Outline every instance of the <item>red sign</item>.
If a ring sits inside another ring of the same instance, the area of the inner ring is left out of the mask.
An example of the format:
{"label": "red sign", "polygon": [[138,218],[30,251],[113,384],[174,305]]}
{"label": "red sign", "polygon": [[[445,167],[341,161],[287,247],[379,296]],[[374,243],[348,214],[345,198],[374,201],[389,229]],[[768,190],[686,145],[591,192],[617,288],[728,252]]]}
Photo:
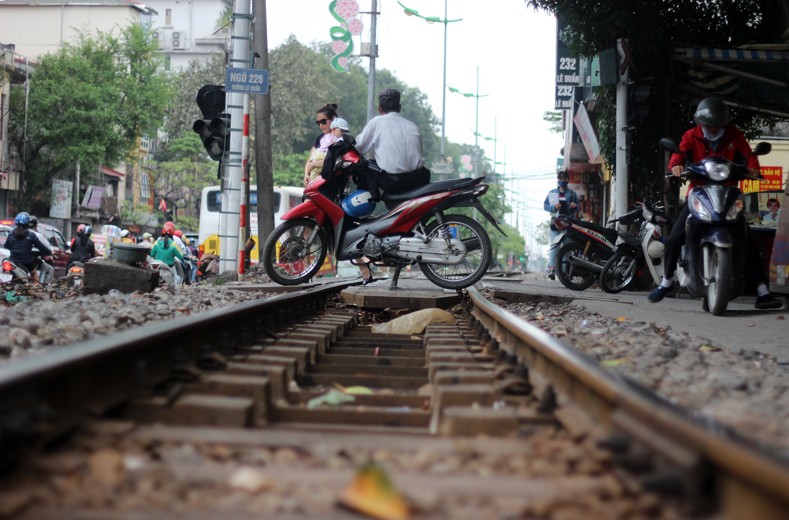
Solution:
{"label": "red sign", "polygon": [[781,191],[783,174],[781,166],[762,166],[760,170],[764,180],[760,181],[747,179],[740,182],[740,188],[744,193],[748,193],[772,191]]}

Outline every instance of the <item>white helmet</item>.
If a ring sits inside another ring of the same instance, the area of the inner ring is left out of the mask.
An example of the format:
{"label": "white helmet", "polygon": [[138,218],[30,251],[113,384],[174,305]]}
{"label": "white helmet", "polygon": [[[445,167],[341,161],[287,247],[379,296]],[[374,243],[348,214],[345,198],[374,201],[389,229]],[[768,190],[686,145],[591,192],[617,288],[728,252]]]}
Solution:
{"label": "white helmet", "polygon": [[665,249],[665,245],[660,241],[656,240],[652,240],[648,245],[648,254],[650,258],[655,259],[662,258]]}

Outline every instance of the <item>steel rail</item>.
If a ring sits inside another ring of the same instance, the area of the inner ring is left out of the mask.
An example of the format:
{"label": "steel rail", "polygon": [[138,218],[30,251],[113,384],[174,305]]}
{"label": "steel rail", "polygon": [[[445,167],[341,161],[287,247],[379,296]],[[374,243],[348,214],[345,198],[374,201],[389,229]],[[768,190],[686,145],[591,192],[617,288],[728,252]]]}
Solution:
{"label": "steel rail", "polygon": [[776,450],[744,439],[729,428],[710,419],[685,411],[626,376],[605,369],[593,359],[575,350],[571,346],[488,301],[473,287],[468,292],[474,307],[473,314],[487,328],[502,350],[514,356],[532,372],[538,372],[547,380],[558,398],[572,401],[611,432],[622,433],[654,450],[680,470],[686,492],[707,493],[705,506],[714,508],[726,518],[737,518],[784,519],[789,508],[789,463],[785,455]]}
{"label": "steel rail", "polygon": [[0,367],[0,467],[15,460],[25,448],[47,442],[71,430],[85,417],[106,413],[134,396],[143,395],[170,378],[174,372],[199,365],[200,360],[215,353],[231,354],[240,347],[322,309],[328,296],[358,282],[340,282],[248,302],[168,321],[154,323],[78,343],[51,352],[44,356],[27,358]]}

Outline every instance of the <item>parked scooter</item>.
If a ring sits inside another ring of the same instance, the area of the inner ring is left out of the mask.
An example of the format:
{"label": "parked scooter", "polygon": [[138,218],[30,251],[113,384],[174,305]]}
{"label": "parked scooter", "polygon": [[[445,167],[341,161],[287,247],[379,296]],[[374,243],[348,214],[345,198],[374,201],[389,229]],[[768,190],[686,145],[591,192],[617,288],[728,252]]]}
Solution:
{"label": "parked scooter", "polygon": [[655,284],[659,284],[664,271],[663,258],[664,249],[663,228],[668,222],[666,215],[648,203],[644,203],[639,210],[642,218],[635,229],[631,228],[629,232],[621,233],[617,241],[617,250],[605,264],[599,278],[600,285],[603,291],[610,293],[618,293],[630,286],[641,274],[645,265],[648,270]]}
{"label": "parked scooter", "polygon": [[[686,221],[676,223],[686,227],[686,240],[678,263],[677,274],[680,286],[687,288],[691,295],[703,297],[703,309],[717,316],[721,315],[726,311],[729,301],[737,296],[744,288],[745,245],[734,238],[746,236],[747,223],[743,213],[742,193],[736,184],[743,179],[759,179],[750,175],[746,165],[732,162],[720,157],[708,157],[697,163],[686,165],[686,169],[681,175],[683,179],[697,179],[703,182],[688,193],[687,200],[689,215]],[[668,137],[660,140],[661,148],[676,153],[681,153],[675,141]],[[765,155],[771,151],[770,143],[760,142],[753,151],[753,155]]]}
{"label": "parked scooter", "polygon": [[375,208],[368,191],[358,190],[346,196],[349,179],[355,174],[363,175],[370,167],[355,148],[349,145],[334,166],[334,176],[328,181],[320,176],[304,189],[304,201],[281,217],[285,222],[279,225],[266,240],[261,260],[271,280],[284,285],[293,285],[305,282],[317,274],[328,253],[334,252],[337,260],[357,260],[365,257],[375,265],[395,268],[390,288],[395,288],[402,268],[417,263],[428,280],[442,288],[461,289],[474,284],[484,275],[491,261],[492,249],[488,234],[481,224],[468,216],[444,212],[460,207],[473,207],[504,234],[491,214],[484,207],[479,200],[488,190],[483,177],[472,179],[456,179],[434,182],[400,194],[383,193],[381,199],[390,210],[378,217],[368,217]]}
{"label": "parked scooter", "polygon": [[555,272],[558,279],[568,289],[582,291],[588,288],[598,279],[606,262],[615,253],[618,234],[614,224],[630,225],[641,216],[640,210],[634,210],[619,218],[609,221],[606,228],[594,223],[559,215],[553,224],[562,232],[554,241],[551,247],[557,248]]}

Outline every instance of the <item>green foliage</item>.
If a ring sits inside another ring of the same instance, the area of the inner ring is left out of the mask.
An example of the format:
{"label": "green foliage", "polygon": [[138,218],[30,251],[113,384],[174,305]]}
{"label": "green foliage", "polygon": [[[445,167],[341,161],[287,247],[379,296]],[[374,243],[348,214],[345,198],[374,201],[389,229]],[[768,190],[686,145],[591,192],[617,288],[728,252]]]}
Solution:
{"label": "green foliage", "polygon": [[[223,84],[225,76],[225,60],[224,55],[216,53],[209,56],[208,60],[192,60],[187,67],[176,75],[174,82],[178,87],[170,104],[167,108],[164,129],[166,135],[171,138],[180,137],[193,132],[192,127],[195,121],[202,116],[196,103],[196,96],[199,89],[206,84]],[[165,143],[165,149],[169,143]]]}
{"label": "green foliage", "polygon": [[304,168],[308,155],[307,151],[302,153],[295,153],[283,155],[278,155],[274,157],[273,177],[275,186],[303,186]]}
{"label": "green foliage", "polygon": [[[685,67],[676,65],[672,58],[673,47],[695,42],[707,46],[721,45],[729,48],[752,42],[782,42],[783,25],[782,2],[778,0],[746,0],[730,2],[684,0],[668,2],[639,0],[623,3],[612,0],[527,0],[527,5],[555,13],[567,26],[567,41],[579,55],[590,56],[615,46],[618,38],[627,38],[631,53],[630,78],[638,88],[648,89],[649,95],[638,110],[633,110],[628,121],[631,163],[628,168],[632,194],[654,199],[660,192],[662,181],[663,154],[657,148],[658,139],[665,136],[677,138],[692,124],[691,114],[700,97],[698,93],[675,88],[684,79]],[[615,87],[605,86],[597,89],[595,95],[597,102],[593,116],[596,120],[603,155],[609,164],[615,164]],[[751,137],[757,135],[758,129],[774,122],[752,112],[734,110],[731,119]]]}
{"label": "green foliage", "polygon": [[42,55],[31,79],[27,110],[22,89],[14,89],[9,134],[24,161],[23,185],[19,195],[19,207],[30,207],[34,201],[44,201],[50,191],[51,180],[65,169],[71,169],[78,160],[84,171],[94,171],[102,164],[116,165],[134,151],[143,132],[154,131],[161,121],[164,103],[168,100],[169,91],[167,82],[158,70],[158,61],[153,54],[153,47],[141,26],[132,26],[124,30],[120,38],[105,34],[92,38],[85,37],[75,43],[64,43],[56,53]]}
{"label": "green foliage", "polygon": [[562,111],[546,111],[543,115],[543,120],[549,124],[549,131],[553,133],[562,133],[563,129],[562,116]]}

